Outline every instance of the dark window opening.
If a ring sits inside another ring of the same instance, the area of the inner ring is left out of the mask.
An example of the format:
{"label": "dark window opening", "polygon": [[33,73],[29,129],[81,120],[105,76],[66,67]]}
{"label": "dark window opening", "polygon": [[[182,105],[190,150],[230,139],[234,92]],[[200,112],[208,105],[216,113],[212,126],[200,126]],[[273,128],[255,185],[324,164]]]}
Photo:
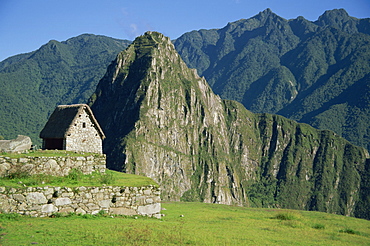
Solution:
{"label": "dark window opening", "polygon": [[82,127],[85,128],[86,128],[86,124],[87,123],[83,122]]}

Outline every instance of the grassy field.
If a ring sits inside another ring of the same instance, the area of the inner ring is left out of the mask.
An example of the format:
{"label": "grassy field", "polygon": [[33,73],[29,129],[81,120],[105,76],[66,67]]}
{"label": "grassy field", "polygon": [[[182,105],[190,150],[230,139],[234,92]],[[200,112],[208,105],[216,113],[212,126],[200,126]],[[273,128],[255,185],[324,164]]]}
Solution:
{"label": "grassy field", "polygon": [[[51,186],[65,186],[69,187],[84,186],[102,186],[102,184],[116,186],[128,186],[135,187],[151,185],[158,186],[152,179],[142,176],[127,174],[110,170],[107,169],[105,174],[101,174],[96,172],[90,175],[84,175],[76,170],[72,170],[68,176],[59,177],[41,174],[31,176],[27,173],[22,172],[16,173],[4,178],[0,178],[0,186],[22,187],[27,186],[36,186],[40,187]],[[38,150],[34,151],[29,151],[25,153],[0,153],[0,157],[10,158],[14,159],[24,157],[24,158],[31,157],[56,157],[101,156],[100,154],[90,153],[85,153],[61,150]]]}
{"label": "grassy field", "polygon": [[[214,204],[194,203],[178,203],[162,203],[164,217],[157,219],[137,216],[131,217],[112,217],[105,214],[91,215],[71,215],[61,218],[58,213],[52,218],[32,218],[15,214],[0,214],[0,245],[117,245],[370,245],[370,221],[325,213],[289,210],[247,208]],[[75,170],[66,177],[57,177],[42,175],[12,177],[0,179],[0,186],[22,187],[27,186],[100,186],[104,185],[125,186],[134,186],[157,185],[154,181],[150,178],[107,170],[105,175],[98,173],[85,175]],[[44,155],[55,155],[55,153],[43,152]]]}
{"label": "grassy field", "polygon": [[162,212],[166,215],[161,219],[142,217],[112,217],[105,215],[93,216],[89,215],[49,218],[32,218],[6,214],[0,215],[0,241],[1,245],[28,245],[32,244],[43,245],[370,245],[370,221],[348,217],[316,212],[270,209],[258,209],[212,204],[194,203],[182,203],[163,203],[162,207],[166,209]]}
{"label": "grassy field", "polygon": [[74,170],[68,175],[63,177],[57,176],[46,175],[42,174],[29,176],[23,174],[10,177],[0,178],[0,186],[17,187],[17,188],[24,187],[28,187],[63,186],[69,187],[86,186],[100,186],[104,185],[138,187],[150,185],[158,186],[152,179],[147,177],[119,172],[106,169],[105,174],[97,172],[93,173],[89,175],[85,175],[78,171]]}

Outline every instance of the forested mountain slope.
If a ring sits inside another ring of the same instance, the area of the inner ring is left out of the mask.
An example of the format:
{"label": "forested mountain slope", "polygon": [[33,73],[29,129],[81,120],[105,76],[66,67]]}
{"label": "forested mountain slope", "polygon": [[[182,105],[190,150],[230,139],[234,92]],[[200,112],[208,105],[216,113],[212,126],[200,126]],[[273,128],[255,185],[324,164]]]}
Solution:
{"label": "forested mountain slope", "polygon": [[[196,68],[201,76],[205,76],[214,91],[223,98],[237,100],[254,112],[276,113],[311,125],[320,129],[330,129],[356,144],[370,149],[369,72],[369,49],[370,19],[357,19],[349,16],[344,9],[327,11],[316,22],[309,21],[301,17],[289,20],[279,17],[268,9],[251,18],[230,23],[222,29],[194,31],[183,35],[175,41],[176,48],[188,66]],[[38,134],[50,113],[57,104],[66,104],[84,102],[92,93],[105,68],[118,52],[122,51],[131,42],[95,35],[82,35],[63,42],[51,41],[36,51],[15,56],[0,62],[0,104],[0,136],[7,138],[15,138],[17,134],[29,135],[35,143],[40,144]]]}
{"label": "forested mountain slope", "polygon": [[151,177],[161,185],[163,200],[200,201],[204,202],[264,207],[276,207],[313,210],[369,218],[369,163],[365,149],[356,146],[331,131],[320,131],[306,124],[298,123],[280,116],[268,114],[255,114],[247,110],[238,102],[222,99],[213,93],[205,79],[198,76],[195,70],[188,68],[176,51],[170,40],[161,34],[154,32],[148,32],[137,39],[110,64],[105,75],[99,83],[89,103],[106,136],[104,151],[107,155],[107,164],[109,168]]}
{"label": "forested mountain slope", "polygon": [[318,131],[305,124],[298,124],[281,116],[266,114],[254,114],[235,101],[223,100],[212,92],[205,79],[200,78],[195,71],[188,69],[183,60],[208,79],[211,86],[221,97],[237,99],[254,112],[278,113],[321,128],[328,128],[363,146],[369,146],[369,19],[358,19],[351,17],[343,10],[326,11],[315,23],[301,18],[286,20],[276,15],[270,10],[266,10],[252,18],[231,23],[219,30],[202,30],[185,34],[174,42],[182,58],[176,53],[168,38],[156,33],[149,33],[138,39],[112,63],[95,91],[95,88],[110,62],[132,42],[93,35],[82,35],[63,42],[51,41],[36,51],[11,57],[0,63],[0,135],[12,139],[18,134],[30,135],[36,144],[40,143],[38,134],[56,105],[86,102],[93,92],[90,102],[108,136],[105,146],[110,168],[151,176],[163,186],[166,200],[186,200],[269,207],[287,207],[330,212],[368,218],[370,186],[370,163],[364,150],[351,144],[331,131]]}
{"label": "forested mountain slope", "polygon": [[344,9],[327,11],[314,22],[299,17],[295,19],[287,20],[274,14],[269,8],[254,17],[233,22],[221,29],[192,31],[183,35],[174,42],[177,50],[189,67],[197,69],[199,74],[207,79],[213,90],[223,98],[236,100],[242,103],[251,111],[261,113],[276,113],[298,121],[307,123],[321,129],[330,129],[356,144],[365,147],[370,150],[370,109],[369,97],[370,73],[370,19],[359,19],[349,16]]}
{"label": "forested mountain slope", "polygon": [[104,74],[106,68],[119,52],[127,47],[130,41],[118,40],[102,36],[91,35],[85,34],[68,40],[64,42],[51,41],[44,45],[39,49],[30,53],[18,55],[7,59],[0,63],[0,135],[8,139],[14,138],[19,134],[27,135],[31,137],[34,143],[40,145],[39,134],[50,114],[58,104],[85,103],[95,89],[98,82]]}

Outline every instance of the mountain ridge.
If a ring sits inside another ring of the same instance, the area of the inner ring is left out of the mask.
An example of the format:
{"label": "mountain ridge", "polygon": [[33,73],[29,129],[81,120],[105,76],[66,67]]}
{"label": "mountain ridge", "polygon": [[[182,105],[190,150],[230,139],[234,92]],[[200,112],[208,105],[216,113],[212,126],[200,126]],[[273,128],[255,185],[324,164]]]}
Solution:
{"label": "mountain ridge", "polygon": [[[316,52],[317,48],[326,46],[318,42],[319,38],[312,38],[316,31],[331,27],[337,34],[327,31],[331,36],[345,38],[349,31],[357,37],[351,37],[352,47],[357,47],[356,42],[362,42],[362,56],[347,57],[345,61],[353,61],[358,65],[345,73],[356,74],[358,67],[363,75],[367,69],[358,62],[366,60],[368,51],[363,45],[367,42],[367,36],[358,35],[359,33],[370,34],[370,18],[362,19],[350,17],[344,9],[327,11],[315,21],[308,21],[303,17],[287,20],[267,9],[248,19],[243,19],[230,23],[221,29],[201,30],[185,34],[175,41],[176,48],[189,67],[196,68],[201,76],[205,76],[215,92],[224,98],[236,99],[254,112],[278,113],[321,129],[331,129],[356,144],[370,149],[370,136],[367,132],[369,107],[363,103],[354,105],[343,102],[338,105],[331,105],[327,102],[344,101],[339,98],[321,102],[323,108],[301,113],[291,111],[287,112],[290,104],[292,109],[303,107],[298,105],[304,101],[297,100],[293,103],[293,99],[304,91],[301,89],[314,84],[314,73],[325,75],[326,67],[333,66],[332,61],[336,61],[338,57],[345,55],[350,51],[337,55],[325,54],[325,49]],[[119,40],[90,34],[90,41],[94,37],[98,39],[110,39],[109,46],[105,46],[110,56],[100,69],[92,68],[90,62],[107,55],[104,51],[95,53],[93,59],[82,55],[86,63],[77,56],[65,54],[69,59],[58,65],[59,73],[68,74],[67,78],[54,73],[54,66],[50,65],[51,60],[59,61],[50,49],[42,60],[35,62],[28,58],[37,51],[11,57],[0,62],[0,81],[4,92],[0,100],[3,107],[0,111],[1,124],[0,135],[6,138],[14,138],[20,133],[31,136],[34,143],[39,144],[38,134],[48,115],[40,115],[40,111],[50,113],[58,102],[68,103],[85,102],[104,73],[103,67],[108,65],[118,52],[128,45],[132,41],[122,41],[126,44],[111,54],[109,47],[113,47]],[[74,38],[59,43],[69,46],[88,44],[88,33],[84,38],[79,38],[81,42],[72,42]],[[232,35],[226,33],[220,38],[220,30],[233,29],[236,35],[242,35],[238,42],[233,41]],[[33,96],[28,98],[23,92],[22,81],[31,88]],[[340,124],[333,119],[338,112],[346,114]],[[84,85],[65,83],[60,80],[83,81]],[[32,88],[42,84],[43,96]],[[289,47],[295,47],[298,41],[300,47],[292,50],[280,57]],[[24,102],[27,109],[21,110],[13,105],[19,105]],[[270,19],[269,25],[260,25],[260,20]],[[304,61],[304,54],[311,55],[312,62]],[[280,39],[284,32],[293,33],[290,37]],[[269,39],[265,39],[260,33],[266,33],[269,28]],[[87,71],[100,71],[98,75],[88,78],[92,73]],[[63,98],[55,100],[49,105],[50,96]],[[67,53],[75,53],[79,50],[66,50]],[[306,42],[303,48],[302,41],[311,39],[310,43]],[[368,74],[361,77],[358,81],[368,78]],[[292,63],[289,59],[300,61],[296,64]],[[56,90],[55,87],[66,87],[62,90]],[[76,66],[68,62],[72,62],[81,64]],[[315,55],[323,56],[316,60]],[[349,92],[342,91],[338,96]],[[330,23],[337,26],[334,30]],[[84,49],[93,49],[87,45]],[[253,31],[258,26],[258,33]],[[42,119],[42,123],[38,122],[37,118]],[[26,124],[24,119],[31,119]],[[15,80],[15,85],[9,82]],[[11,118],[11,124],[6,123]],[[83,98],[78,97],[82,92]],[[249,42],[248,48],[244,45]],[[250,89],[244,91],[249,85]],[[363,93],[360,89],[357,93]],[[277,25],[274,20],[278,20]]]}
{"label": "mountain ridge", "polygon": [[122,49],[126,48],[130,42],[96,35],[86,34],[60,42],[51,40],[37,50],[32,52],[11,57],[0,63],[0,100],[0,135],[8,139],[15,138],[18,134],[29,135],[35,145],[41,146],[39,134],[48,117],[58,104],[85,103],[95,89],[96,84],[103,75],[106,67]]}
{"label": "mountain ridge", "polygon": [[305,124],[301,124],[278,115],[262,114],[254,114],[247,110],[239,102],[224,100],[214,94],[205,79],[198,76],[196,71],[188,68],[177,53],[169,38],[155,32],[148,32],[135,40],[125,51],[121,52],[107,70],[106,74],[99,84],[89,103],[107,138],[104,144],[104,151],[107,155],[107,164],[109,168],[150,177],[161,185],[163,200],[178,201],[193,201],[263,207],[279,207],[322,211],[362,217],[367,216],[364,212],[369,205],[365,199],[359,202],[359,197],[366,198],[365,187],[366,176],[361,176],[369,153],[362,148],[357,147],[330,131],[319,131]]}
{"label": "mountain ridge", "polygon": [[[257,113],[275,113],[316,127],[320,129],[329,129],[337,132],[347,139],[356,144],[365,147],[370,151],[370,139],[366,128],[370,127],[367,115],[370,108],[370,104],[359,103],[355,105],[345,104],[337,105],[329,103],[343,100],[337,97],[343,94],[349,94],[348,90],[354,85],[368,78],[370,69],[367,61],[370,56],[370,32],[370,18],[364,19],[351,18],[344,9],[339,9],[327,11],[313,22],[300,17],[294,19],[286,20],[268,9],[248,19],[243,19],[227,24],[224,28],[218,29],[194,31],[184,34],[174,42],[177,50],[189,67],[197,69],[199,74],[207,79],[215,93],[226,99],[238,100],[250,110]],[[341,123],[335,122],[336,114],[332,107],[346,111],[345,118]],[[364,114],[357,114],[358,110],[363,110]],[[353,125],[362,125],[354,129]],[[360,90],[355,93],[364,93]]]}
{"label": "mountain ridge", "polygon": [[[304,124],[298,124],[281,116],[262,113],[253,114],[235,101],[221,100],[193,70],[188,70],[170,44],[170,40],[158,34],[154,37],[140,40],[125,53],[118,55],[117,63],[111,63],[103,80],[110,86],[101,86],[91,98],[90,103],[99,101],[111,115],[100,114],[103,125],[112,130],[108,150],[118,158],[109,164],[111,168],[152,176],[165,187],[164,200],[198,201],[268,207],[288,207],[329,212],[368,218],[369,204],[369,166],[366,151],[351,144],[330,131],[318,131]],[[313,98],[296,102],[309,106],[324,105],[322,113],[320,107],[306,114],[308,122],[321,128],[332,129],[343,135],[352,135],[350,139],[365,139],[359,144],[366,146],[366,132],[369,127],[365,119],[369,116],[368,105],[368,82],[367,65],[358,62],[367,58],[367,35],[369,19],[354,20],[356,24],[339,25],[343,30],[328,26],[318,26],[302,17],[288,21],[266,11],[258,17],[269,26],[259,26],[260,21],[252,18],[227,24],[232,32],[222,32],[218,29],[195,31],[185,35],[181,57],[188,63],[196,64],[200,75],[206,71],[218,78],[225,78],[225,82],[217,84],[218,88],[240,93],[239,99],[253,98],[256,109],[267,106],[272,111],[279,111],[297,97],[299,90],[330,91],[330,86],[310,88],[314,84],[325,85],[323,78],[328,77],[328,81],[335,82],[337,78],[356,76],[357,80],[333,90],[337,95],[345,96],[330,98],[330,94],[323,95],[331,101],[316,102]],[[104,71],[99,76],[98,71],[102,71],[123,47],[125,42],[118,44],[110,39],[100,38],[103,53],[108,49],[106,56],[98,52],[75,56],[77,48],[69,48],[66,43],[51,41],[38,52],[18,56],[0,64],[0,83],[3,89],[0,93],[2,123],[0,133],[24,134],[25,129],[36,136],[46,121],[48,112],[52,111],[58,102],[74,103],[89,97]],[[232,85],[228,82],[237,80],[238,74],[233,72],[233,68],[248,78],[255,91],[248,94],[241,91],[248,84]],[[345,32],[355,27],[362,33],[349,34]],[[100,50],[95,48],[92,34],[90,50]],[[324,72],[333,70],[337,73],[331,77]],[[81,47],[90,42],[81,38]],[[329,40],[330,47],[323,44],[323,40]],[[349,69],[345,69],[345,64],[355,64]],[[90,63],[97,60],[106,61],[98,64]],[[350,95],[360,92],[358,99]],[[291,112],[294,117],[299,116],[300,112]],[[246,70],[250,67],[255,68],[257,72]],[[353,40],[362,42],[359,47]],[[88,58],[85,63],[78,58]],[[177,88],[173,81],[180,81]],[[208,84],[216,85],[215,79]],[[77,77],[72,73],[77,68]],[[164,79],[165,83],[155,83]],[[229,65],[225,69],[223,62]]]}

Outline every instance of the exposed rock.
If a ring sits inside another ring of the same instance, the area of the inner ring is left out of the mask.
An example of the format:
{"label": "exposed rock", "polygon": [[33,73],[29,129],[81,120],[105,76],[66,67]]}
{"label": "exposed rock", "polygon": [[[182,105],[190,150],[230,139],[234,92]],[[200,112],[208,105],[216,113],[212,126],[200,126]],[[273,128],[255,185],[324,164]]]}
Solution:
{"label": "exposed rock", "polygon": [[77,208],[75,212],[77,213],[75,214],[82,214],[82,215],[86,214],[86,211],[81,208]]}
{"label": "exposed rock", "polygon": [[11,167],[11,164],[9,163],[1,163],[0,166],[0,176],[6,176]]}
{"label": "exposed rock", "polygon": [[26,199],[28,203],[33,204],[42,204],[47,202],[47,200],[44,194],[39,192],[31,192],[26,195]]}
{"label": "exposed rock", "polygon": [[98,201],[100,202],[98,203],[100,207],[105,208],[109,208],[111,205],[111,200],[100,200],[102,201]]}
{"label": "exposed rock", "polygon": [[[362,172],[367,155],[365,149],[357,147],[330,131],[319,131],[305,124],[301,124],[283,117],[269,114],[253,114],[237,102],[224,100],[213,93],[204,78],[200,78],[194,70],[187,67],[175,50],[169,38],[154,32],[148,32],[135,40],[131,46],[119,54],[109,67],[106,74],[99,84],[90,104],[107,137],[104,146],[104,151],[107,155],[107,167],[153,178],[163,188],[162,195],[163,200],[182,201],[198,201],[215,203],[314,210],[353,215],[361,188]],[[142,202],[138,197],[137,204]]]}
{"label": "exposed rock", "polygon": [[156,203],[157,204],[151,204],[143,206],[139,206],[138,209],[138,213],[142,215],[148,215],[155,214],[159,213],[161,209],[160,208],[160,204]]}
{"label": "exposed rock", "polygon": [[10,212],[12,207],[7,196],[2,194],[0,194],[0,211],[3,212]]}
{"label": "exposed rock", "polygon": [[49,160],[44,164],[45,166],[45,174],[52,175],[54,175],[60,172],[60,167],[56,161],[56,160],[51,159]]}
{"label": "exposed rock", "polygon": [[42,204],[41,211],[43,213],[47,213],[45,214],[53,213],[58,211],[58,209],[55,205],[51,204],[44,204],[43,206]]}
{"label": "exposed rock", "polygon": [[31,141],[30,137],[21,135],[17,135],[19,136],[15,139],[9,140],[0,140],[0,152],[22,152],[28,150],[30,150],[32,145],[32,141]]}
{"label": "exposed rock", "polygon": [[113,214],[120,215],[135,215],[137,214],[135,210],[126,208],[110,208],[110,212]]}
{"label": "exposed rock", "polygon": [[75,211],[76,210],[71,207],[65,207],[67,208],[63,208],[59,210],[59,213],[66,214],[74,213]]}
{"label": "exposed rock", "polygon": [[20,202],[23,202],[26,198],[21,194],[14,194],[13,197],[14,199]]}
{"label": "exposed rock", "polygon": [[57,206],[61,206],[71,204],[71,202],[70,198],[59,198],[55,199],[55,205]]}
{"label": "exposed rock", "polygon": [[22,173],[26,173],[30,174],[32,170],[34,167],[34,165],[32,164],[24,164],[26,165],[22,165],[20,169]]}

